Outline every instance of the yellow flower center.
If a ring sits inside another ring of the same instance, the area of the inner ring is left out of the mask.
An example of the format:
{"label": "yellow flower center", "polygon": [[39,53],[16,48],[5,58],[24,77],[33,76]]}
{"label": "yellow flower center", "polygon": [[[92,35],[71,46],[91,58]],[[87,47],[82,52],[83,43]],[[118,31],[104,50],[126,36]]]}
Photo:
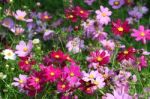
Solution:
{"label": "yellow flower center", "polygon": [[82,10],[79,12],[82,14],[85,12]]}
{"label": "yellow flower center", "polygon": [[9,52],[8,51],[7,56],[11,56],[12,54],[13,53]]}
{"label": "yellow flower center", "polygon": [[105,17],[107,16],[106,13],[102,13],[102,16]]}
{"label": "yellow flower center", "polygon": [[100,57],[97,57],[97,61],[99,61],[99,62],[103,60],[102,57],[98,56]]}
{"label": "yellow flower center", "polygon": [[28,48],[26,47],[22,49],[24,50],[22,51],[27,52],[28,50]]}
{"label": "yellow flower center", "polygon": [[88,91],[90,91],[90,88],[85,89]]}
{"label": "yellow flower center", "polygon": [[59,59],[57,58],[61,57],[59,55],[55,55],[55,58]]}
{"label": "yellow flower center", "polygon": [[71,15],[70,14],[69,18],[73,18],[75,16]]}
{"label": "yellow flower center", "polygon": [[118,30],[118,31],[122,32],[124,30],[123,27],[119,27]]}
{"label": "yellow flower center", "polygon": [[94,84],[96,85],[100,84],[96,81],[94,81]]}
{"label": "yellow flower center", "polygon": [[53,76],[56,74],[53,72],[51,72],[50,75]]}
{"label": "yellow flower center", "polygon": [[35,82],[39,82],[40,80],[41,79],[37,78],[36,77]]}
{"label": "yellow flower center", "polygon": [[27,64],[29,64],[29,62],[27,61],[24,62]]}
{"label": "yellow flower center", "polygon": [[74,75],[73,71],[72,73],[71,71],[70,76],[73,77]]}
{"label": "yellow flower center", "polygon": [[93,79],[94,77],[93,73],[92,75],[91,73],[89,76],[90,79]]}
{"label": "yellow flower center", "polygon": [[19,83],[22,84],[23,82],[23,80],[19,80]]}
{"label": "yellow flower center", "polygon": [[22,16],[18,16],[19,21],[20,20],[23,20],[25,18]]}
{"label": "yellow flower center", "polygon": [[45,17],[44,15],[44,19],[48,19],[50,18],[46,15]]}
{"label": "yellow flower center", "polygon": [[128,51],[124,51],[124,54],[128,54]]}
{"label": "yellow flower center", "polygon": [[61,87],[62,87],[63,89],[67,86],[63,84]]}
{"label": "yellow flower center", "polygon": [[114,4],[116,6],[117,6],[121,3],[119,1],[115,1]]}
{"label": "yellow flower center", "polygon": [[140,35],[142,36],[145,36],[145,33],[143,32],[142,31]]}

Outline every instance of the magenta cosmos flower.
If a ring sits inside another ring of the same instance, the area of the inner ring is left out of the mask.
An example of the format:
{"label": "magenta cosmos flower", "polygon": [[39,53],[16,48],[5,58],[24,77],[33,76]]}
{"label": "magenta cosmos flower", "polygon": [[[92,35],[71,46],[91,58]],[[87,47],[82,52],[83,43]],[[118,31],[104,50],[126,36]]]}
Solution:
{"label": "magenta cosmos flower", "polygon": [[146,41],[149,40],[150,40],[150,29],[144,29],[144,26],[142,25],[140,25],[138,30],[134,29],[133,30],[133,34],[132,32],[131,36],[137,38],[134,40],[138,41],[142,41],[144,45],[145,43],[146,45]]}
{"label": "magenta cosmos flower", "polygon": [[96,10],[96,15],[97,13],[96,19],[97,19],[99,23],[103,25],[103,24],[107,25],[109,21],[110,22],[111,21],[110,17],[112,13],[113,12],[109,11],[110,10],[106,7],[100,6],[100,10]]}
{"label": "magenta cosmos flower", "polygon": [[118,9],[125,3],[124,0],[109,0],[109,5],[111,5],[113,9]]}
{"label": "magenta cosmos flower", "polygon": [[108,64],[110,60],[110,56],[108,52],[104,50],[98,50],[93,52],[92,53],[91,51],[90,56],[87,57],[87,61],[91,63],[94,62],[95,63],[99,63],[99,65],[101,65]]}
{"label": "magenta cosmos flower", "polygon": [[70,68],[66,67],[64,68],[64,72],[68,75],[67,78],[68,81],[70,81],[70,84],[71,86],[78,82],[79,78],[81,77],[81,73],[80,68],[78,65],[77,67],[75,63],[71,63],[71,64]]}
{"label": "magenta cosmos flower", "polygon": [[52,82],[56,81],[61,75],[61,70],[57,68],[52,67],[54,66],[50,66],[44,69],[44,75],[46,80]]}
{"label": "magenta cosmos flower", "polygon": [[14,81],[12,84],[12,85],[17,87],[20,88],[21,91],[24,87],[26,83],[27,79],[27,75],[23,75],[21,74],[20,73],[19,78],[16,78],[15,76]]}
{"label": "magenta cosmos flower", "polygon": [[137,65],[140,72],[142,70],[140,69],[147,67],[148,65],[147,60],[145,56],[142,56],[137,59]]}
{"label": "magenta cosmos flower", "polygon": [[31,51],[33,47],[31,39],[27,44],[23,41],[20,41],[18,45],[17,44],[15,53],[20,57],[25,57],[30,54]]}

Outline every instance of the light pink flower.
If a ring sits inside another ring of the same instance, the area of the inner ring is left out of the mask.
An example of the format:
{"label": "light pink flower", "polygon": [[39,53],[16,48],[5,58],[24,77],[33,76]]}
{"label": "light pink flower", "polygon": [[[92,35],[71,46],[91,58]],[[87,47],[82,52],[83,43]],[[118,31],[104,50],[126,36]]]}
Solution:
{"label": "light pink flower", "polygon": [[150,29],[144,29],[144,26],[142,25],[140,25],[138,30],[134,29],[133,30],[133,34],[132,32],[131,36],[137,38],[134,40],[138,41],[142,41],[144,45],[145,43],[146,45],[146,41],[149,40],[150,40]]}
{"label": "light pink flower", "polygon": [[12,84],[12,85],[17,87],[20,88],[21,91],[24,86],[25,86],[27,78],[27,75],[23,75],[21,74],[20,73],[19,78],[16,78],[15,76],[14,81]]}
{"label": "light pink flower", "polygon": [[103,24],[107,25],[109,21],[110,22],[111,21],[110,17],[112,13],[113,12],[109,11],[110,10],[106,7],[100,6],[100,10],[96,10],[96,15],[97,13],[96,19],[97,19],[99,23],[103,25]]}
{"label": "light pink flower", "polygon": [[31,51],[33,47],[31,39],[27,44],[23,41],[20,41],[18,45],[17,44],[15,53],[20,57],[25,57],[30,54]]}
{"label": "light pink flower", "polygon": [[104,48],[110,51],[113,51],[115,48],[115,43],[111,40],[102,40],[101,43]]}

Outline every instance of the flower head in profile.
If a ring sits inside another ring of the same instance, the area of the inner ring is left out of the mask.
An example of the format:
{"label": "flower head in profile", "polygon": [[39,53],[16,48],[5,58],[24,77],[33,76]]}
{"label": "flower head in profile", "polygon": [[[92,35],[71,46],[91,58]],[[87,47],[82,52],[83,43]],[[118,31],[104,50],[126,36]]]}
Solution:
{"label": "flower head in profile", "polygon": [[96,10],[96,14],[97,14],[96,18],[98,22],[102,25],[106,24],[104,25],[106,25],[111,21],[110,17],[112,13],[107,7],[100,6],[100,10]]}
{"label": "flower head in profile", "polygon": [[101,43],[104,48],[110,51],[113,51],[115,49],[115,45],[114,41],[110,40],[102,40]]}
{"label": "flower head in profile", "polygon": [[14,21],[12,20],[14,19],[8,18],[4,18],[1,23],[2,25],[2,26],[6,27],[10,29],[14,27],[15,25]]}
{"label": "flower head in profile", "polygon": [[130,27],[127,21],[121,21],[120,19],[116,20],[118,21],[112,22],[112,32],[116,35],[122,36],[124,33],[128,33],[130,29]]}
{"label": "flower head in profile", "polygon": [[75,38],[74,39],[69,41],[66,46],[67,47],[69,52],[73,52],[75,54],[82,51],[80,50],[84,48],[84,41],[82,40],[78,37],[77,37]]}
{"label": "flower head in profile", "polygon": [[16,54],[10,49],[6,49],[2,51],[3,56],[4,54],[4,59],[9,60],[7,59],[14,60],[16,59]]}
{"label": "flower head in profile", "polygon": [[138,58],[137,61],[137,66],[139,70],[140,72],[142,68],[146,68],[148,65],[147,60],[145,56],[142,56]]}
{"label": "flower head in profile", "polygon": [[11,27],[11,31],[16,35],[22,35],[20,34],[24,33],[25,29],[20,26],[16,26],[12,28]]}
{"label": "flower head in profile", "polygon": [[125,1],[124,3],[124,0],[109,0],[109,5],[111,5],[113,9],[119,9],[123,4],[124,6]]}
{"label": "flower head in profile", "polygon": [[12,84],[12,85],[17,87],[21,90],[23,90],[24,87],[26,83],[27,79],[27,75],[23,75],[21,74],[20,73],[19,78],[16,78],[15,76],[14,81]]}
{"label": "flower head in profile", "polygon": [[105,50],[98,50],[91,52],[89,56],[87,57],[87,61],[91,63],[94,62],[95,63],[99,63],[99,65],[103,65],[108,64],[110,60],[110,56],[108,52]]}
{"label": "flower head in profile", "polygon": [[90,6],[91,4],[92,6],[93,2],[97,1],[95,0],[84,0],[85,3]]}
{"label": "flower head in profile", "polygon": [[142,41],[143,44],[146,44],[147,40],[150,40],[150,29],[145,29],[143,25],[140,25],[138,30],[134,29],[133,30],[133,34],[132,32],[131,36],[137,38],[134,40],[138,41]]}
{"label": "flower head in profile", "polygon": [[52,30],[45,30],[43,37],[43,38],[45,41],[51,39],[53,36],[54,35],[54,31]]}
{"label": "flower head in profile", "polygon": [[30,54],[31,51],[33,47],[32,42],[33,41],[28,41],[27,45],[24,41],[20,41],[18,45],[17,44],[15,53],[20,57],[25,57]]}

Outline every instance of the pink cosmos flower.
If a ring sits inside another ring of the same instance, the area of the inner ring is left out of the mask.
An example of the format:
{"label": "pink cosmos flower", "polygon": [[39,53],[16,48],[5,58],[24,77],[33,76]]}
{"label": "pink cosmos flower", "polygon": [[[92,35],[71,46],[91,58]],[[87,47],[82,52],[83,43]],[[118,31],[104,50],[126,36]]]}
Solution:
{"label": "pink cosmos flower", "polygon": [[101,98],[103,99],[132,99],[132,95],[131,97],[126,91],[125,92],[123,88],[118,88],[114,90],[113,93],[114,94],[106,93],[106,95]]}
{"label": "pink cosmos flower", "polygon": [[18,20],[29,22],[32,22],[34,20],[30,19],[25,19],[25,18],[27,14],[25,11],[17,10],[15,14],[14,13],[14,17]]}
{"label": "pink cosmos flower", "polygon": [[106,7],[100,6],[100,10],[96,10],[96,15],[97,13],[96,19],[97,19],[99,23],[103,25],[103,24],[107,25],[111,20],[110,17],[112,13],[113,12],[109,11],[110,10]]}
{"label": "pink cosmos flower", "polygon": [[31,51],[33,47],[32,42],[32,40],[28,40],[30,41],[26,44],[24,41],[20,41],[18,45],[17,44],[15,53],[20,57],[25,57],[30,54]]}
{"label": "pink cosmos flower", "polygon": [[57,85],[57,90],[60,92],[66,92],[69,88],[69,84],[66,82],[58,82]]}
{"label": "pink cosmos flower", "polygon": [[103,65],[109,63],[110,59],[110,54],[105,50],[98,50],[93,52],[92,53],[91,51],[90,56],[87,57],[87,61],[91,63],[92,62],[99,63],[99,65]]}
{"label": "pink cosmos flower", "polygon": [[20,73],[19,78],[16,78],[15,76],[14,81],[16,81],[12,83],[12,85],[17,87],[21,90],[19,91],[23,91],[23,89],[26,83],[27,77],[27,75],[23,75],[21,74]]}
{"label": "pink cosmos flower", "polygon": [[147,61],[145,56],[140,56],[142,57],[138,58],[137,63],[139,71],[141,71],[141,69],[147,67],[148,65]]}
{"label": "pink cosmos flower", "polygon": [[144,26],[142,25],[140,25],[138,30],[134,29],[133,30],[133,34],[132,32],[131,36],[136,38],[136,41],[142,41],[144,45],[145,43],[146,45],[146,41],[149,40],[150,40],[150,29],[144,29]]}
{"label": "pink cosmos flower", "polygon": [[12,28],[11,27],[11,31],[16,35],[19,35],[23,33],[24,32],[24,28],[23,28],[20,26],[16,26]]}
{"label": "pink cosmos flower", "polygon": [[44,75],[46,80],[52,82],[56,81],[60,76],[61,74],[61,70],[57,68],[55,68],[51,65],[52,66],[48,66],[48,67],[44,69]]}
{"label": "pink cosmos flower", "polygon": [[66,67],[64,68],[64,72],[68,75],[67,79],[70,83],[70,86],[72,86],[77,83],[79,79],[81,76],[80,67],[75,64],[76,63],[71,63],[71,64],[70,68]]}
{"label": "pink cosmos flower", "polygon": [[91,4],[92,6],[93,2],[97,1],[95,0],[84,0],[85,3],[90,6]]}
{"label": "pink cosmos flower", "polygon": [[85,48],[84,47],[84,41],[82,40],[78,37],[77,37],[72,40],[68,41],[67,45],[66,43],[66,47],[67,47],[69,52],[73,52],[75,54],[81,52],[81,49]]}
{"label": "pink cosmos flower", "polygon": [[112,51],[115,49],[115,43],[111,40],[102,40],[101,43],[103,47],[107,50]]}

